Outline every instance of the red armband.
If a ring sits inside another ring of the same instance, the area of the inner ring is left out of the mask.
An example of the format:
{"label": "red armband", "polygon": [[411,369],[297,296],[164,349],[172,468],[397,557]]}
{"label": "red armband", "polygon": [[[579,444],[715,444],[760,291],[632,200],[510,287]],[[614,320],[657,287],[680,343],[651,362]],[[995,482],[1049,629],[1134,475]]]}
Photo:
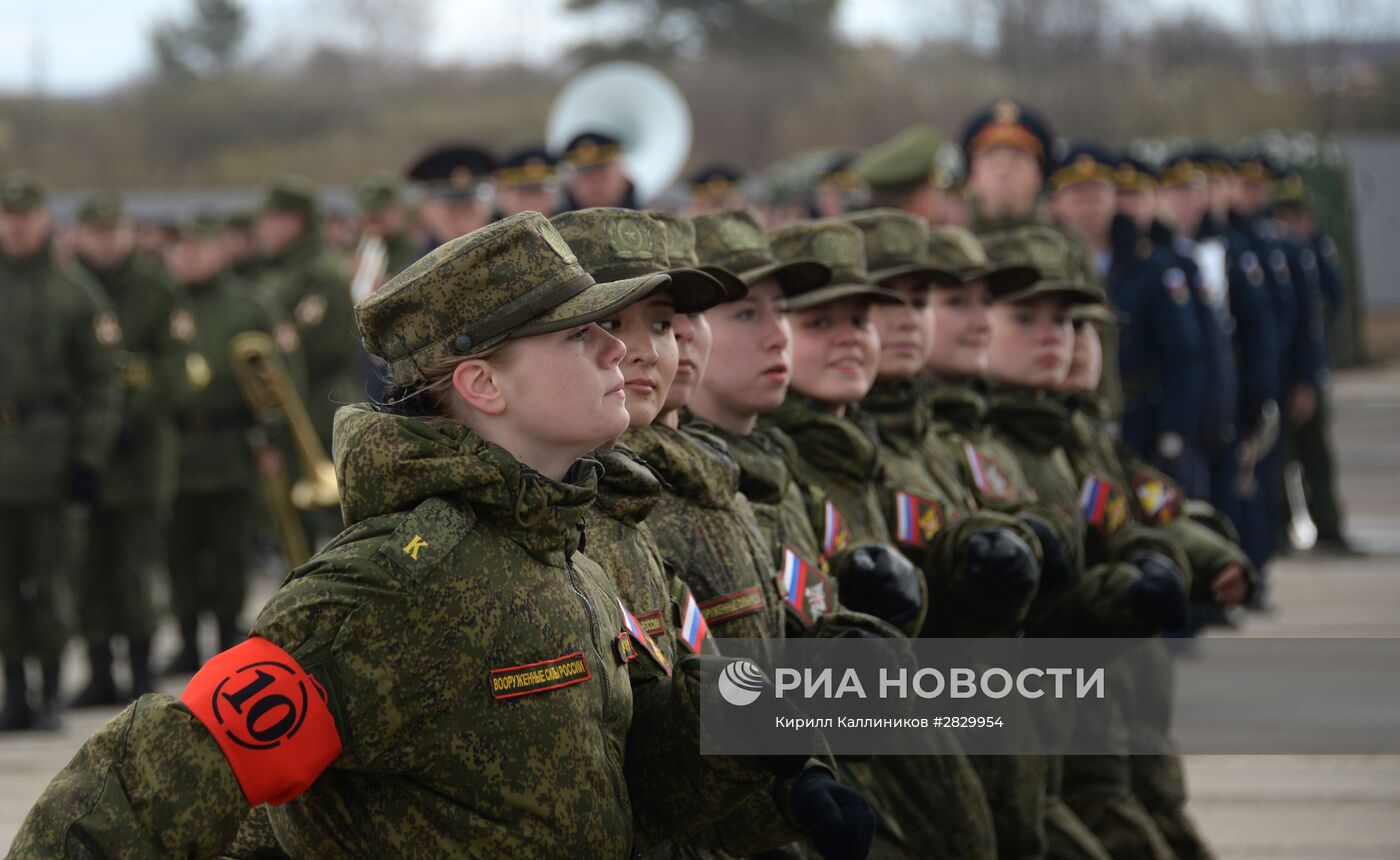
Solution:
{"label": "red armband", "polygon": [[280,647],[265,639],[255,637],[215,656],[192,678],[181,698],[220,746],[250,806],[285,803],[304,793],[337,758],[343,746],[323,687]]}

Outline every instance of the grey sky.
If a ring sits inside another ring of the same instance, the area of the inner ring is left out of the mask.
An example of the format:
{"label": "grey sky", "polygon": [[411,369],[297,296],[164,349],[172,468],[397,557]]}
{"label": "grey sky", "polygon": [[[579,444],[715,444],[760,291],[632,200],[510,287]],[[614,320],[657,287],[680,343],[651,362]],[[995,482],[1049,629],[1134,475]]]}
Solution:
{"label": "grey sky", "polygon": [[[29,91],[38,83],[49,94],[81,95],[100,92],[149,68],[150,58],[147,35],[152,23],[189,7],[185,0],[3,0],[0,4],[0,92]],[[423,47],[431,60],[454,59],[479,65],[511,59],[543,64],[574,44],[617,27],[618,16],[559,16],[564,0],[433,0],[433,28]],[[947,15],[960,4],[946,0],[844,0],[840,28],[855,40],[881,39],[907,44],[947,26]],[[255,52],[275,55],[326,39],[323,13],[332,0],[245,0],[254,21],[249,47]],[[1242,27],[1248,20],[1252,0],[1149,0],[1156,13],[1171,15],[1198,7],[1231,26]],[[1395,33],[1400,10],[1382,14],[1382,28]],[[1400,6],[1395,0],[1379,0],[1380,8]],[[1131,6],[1138,10],[1149,3],[1139,0]],[[1303,9],[1319,6],[1303,2]]]}

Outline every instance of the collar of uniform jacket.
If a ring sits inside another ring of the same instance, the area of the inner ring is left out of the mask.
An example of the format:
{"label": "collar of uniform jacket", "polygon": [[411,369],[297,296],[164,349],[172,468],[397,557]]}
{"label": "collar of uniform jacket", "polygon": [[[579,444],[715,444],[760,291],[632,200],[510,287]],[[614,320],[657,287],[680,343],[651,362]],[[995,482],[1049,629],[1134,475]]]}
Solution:
{"label": "collar of uniform jacket", "polygon": [[906,454],[917,450],[929,426],[929,410],[919,383],[911,378],[890,381],[877,381],[860,405],[860,409],[872,418],[878,428],[880,441]]}
{"label": "collar of uniform jacket", "polygon": [[988,419],[996,429],[1019,440],[1034,450],[1046,452],[1070,442],[1072,429],[1069,410],[1054,394],[1041,390],[1001,384],[993,385],[989,402]]}
{"label": "collar of uniform jacket", "polygon": [[666,490],[698,505],[714,508],[727,508],[733,505],[739,478],[738,467],[718,440],[701,434],[676,430],[660,424],[654,424],[648,427],[627,430],[622,441],[660,475]]}
{"label": "collar of uniform jacket", "polygon": [[660,499],[662,487],[659,476],[629,449],[619,443],[615,447],[598,449],[592,456],[602,465],[602,475],[599,481],[596,507],[601,513],[610,518],[634,525],[643,521]]}
{"label": "collar of uniform jacket", "polygon": [[804,459],[818,468],[861,480],[873,480],[877,463],[877,448],[875,440],[858,423],[819,410],[813,402],[803,396],[790,392],[782,406],[762,418],[765,424],[775,427],[789,436]]}

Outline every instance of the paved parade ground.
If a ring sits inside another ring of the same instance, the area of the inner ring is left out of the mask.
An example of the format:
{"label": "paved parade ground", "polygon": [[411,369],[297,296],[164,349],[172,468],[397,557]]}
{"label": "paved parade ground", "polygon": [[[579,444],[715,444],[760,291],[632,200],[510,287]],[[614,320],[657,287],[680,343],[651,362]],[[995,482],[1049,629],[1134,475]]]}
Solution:
{"label": "paved parade ground", "polygon": [[[1300,554],[1279,561],[1273,572],[1275,611],[1249,617],[1239,632],[1218,634],[1266,637],[1400,637],[1400,422],[1400,364],[1340,374],[1335,391],[1336,441],[1350,533],[1370,555],[1353,559]],[[1193,812],[1221,860],[1338,860],[1349,858],[1400,858],[1400,757],[1262,756],[1258,757],[1196,756],[1187,760]],[[110,709],[70,714],[62,733],[0,736],[0,846],[8,847],[27,809],[84,738],[115,712]],[[75,647],[71,649],[70,689],[79,686],[83,670]],[[174,646],[168,629],[156,645],[161,657]],[[261,584],[263,593],[275,586],[271,576]]]}

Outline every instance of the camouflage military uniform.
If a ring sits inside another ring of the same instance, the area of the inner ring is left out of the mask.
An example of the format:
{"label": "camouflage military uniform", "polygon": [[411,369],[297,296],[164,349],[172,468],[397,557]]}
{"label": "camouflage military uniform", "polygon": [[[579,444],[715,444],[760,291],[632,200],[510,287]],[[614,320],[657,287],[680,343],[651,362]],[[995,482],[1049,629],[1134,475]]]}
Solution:
{"label": "camouflage military uniform", "polygon": [[679,431],[660,425],[626,431],[622,440],[659,474],[666,489],[647,523],[667,563],[695,594],[713,634],[720,637],[766,638],[782,636],[784,628],[784,604],[775,584],[768,548],[758,530],[754,513],[738,489],[739,469],[718,441],[689,430]]}
{"label": "camouflage military uniform", "polygon": [[[628,856],[635,835],[651,839],[682,837],[728,810],[742,794],[771,777],[736,760],[698,756],[695,732],[695,656],[671,665],[627,612],[606,575],[579,551],[581,517],[594,501],[598,466],[581,461],[560,481],[547,479],[462,426],[351,406],[337,417],[337,468],[347,529],[311,562],[293,572],[254,624],[255,639],[238,646],[281,655],[282,670],[302,678],[303,704],[272,726],[252,719],[273,704],[234,651],[195,677],[219,704],[221,685],[248,685],[223,696],[263,740],[273,737],[288,750],[256,752],[252,768],[241,770],[210,728],[215,718],[201,695],[143,697],[90,739],[30,812],[13,847],[16,857],[52,856],[82,848],[113,854],[209,857],[232,841],[252,802],[273,801],[267,816],[278,844],[292,856]],[[590,283],[561,239],[539,216],[530,212],[447,244],[361,304],[362,329],[401,387],[420,381],[419,363],[479,350],[530,328],[494,329],[490,313],[521,294],[534,294],[547,310],[526,321],[537,330],[595,319],[636,298],[638,282],[575,290]],[[298,712],[308,720],[297,739],[288,734]]]}
{"label": "camouflage military uniform", "polygon": [[184,390],[183,356],[170,330],[177,297],[174,286],[158,263],[133,254],[111,270],[88,269],[109,297],[123,331],[120,384],[123,396],[121,422],[113,455],[93,514],[87,556],[75,586],[79,626],[89,644],[95,697],[111,701],[117,697],[111,683],[111,637],[124,636],[127,641],[135,695],[150,691],[147,661],[157,619],[154,604],[154,576],[164,557],[162,544],[175,490],[177,441],[172,409]]}
{"label": "camouflage military uniform", "polygon": [[257,506],[251,438],[257,424],[234,375],[229,353],[231,339],[246,331],[275,332],[274,313],[254,295],[246,284],[224,271],[204,283],[184,285],[181,303],[168,324],[181,354],[186,393],[174,416],[179,430],[178,490],[169,534],[168,555],[171,612],[180,624],[184,651],[171,668],[187,672],[198,666],[197,635],[200,615],[211,613],[218,623],[222,648],[230,648],[241,634],[236,621],[244,606]]}
{"label": "camouflage military uniform", "polygon": [[[116,428],[118,395],[114,349],[120,345],[121,327],[96,285],[80,273],[57,266],[47,239],[37,252],[23,259],[0,254],[0,557],[0,652],[5,668],[6,702],[0,724],[9,729],[27,728],[30,719],[23,659],[37,656],[43,665],[45,711],[56,708],[60,654],[68,633],[66,577],[71,574],[80,538],[65,527],[63,508],[67,502],[94,503],[99,473],[106,463]],[[45,197],[37,179],[11,175],[0,188],[0,203],[7,212],[37,212]]]}

